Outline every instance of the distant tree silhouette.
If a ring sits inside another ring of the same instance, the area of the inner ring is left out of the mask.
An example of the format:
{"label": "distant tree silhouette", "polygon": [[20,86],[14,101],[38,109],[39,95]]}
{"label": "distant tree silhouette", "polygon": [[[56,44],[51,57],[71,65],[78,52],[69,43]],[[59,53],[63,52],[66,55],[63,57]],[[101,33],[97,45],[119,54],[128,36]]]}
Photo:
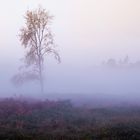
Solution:
{"label": "distant tree silhouette", "polygon": [[123,63],[127,65],[128,63],[129,65],[129,56],[128,55],[124,58],[124,62]]}
{"label": "distant tree silhouette", "polygon": [[118,61],[113,58],[109,58],[107,61],[103,61],[102,64],[102,66],[108,67],[111,68],[111,67],[116,68],[123,68],[127,69],[134,68],[140,68],[140,60],[135,61],[137,62],[132,62],[131,63],[130,58],[127,54],[123,59],[121,59]]}
{"label": "distant tree silhouette", "polygon": [[[20,36],[20,41],[26,50],[25,60],[24,58],[25,65],[21,68],[23,71],[22,73],[18,74],[13,77],[13,81],[18,84],[20,84],[28,80],[39,80],[41,88],[41,92],[43,92],[44,83],[43,76],[43,68],[45,56],[50,53],[53,53],[56,59],[60,62],[60,57],[58,53],[55,49],[55,46],[53,36],[51,31],[49,27],[49,25],[54,17],[50,16],[48,12],[46,12],[46,10],[41,7],[38,8],[38,9],[30,11],[28,10],[25,15],[25,19],[26,21],[25,26],[21,28],[19,38]],[[28,67],[28,71],[27,69]]]}
{"label": "distant tree silhouette", "polygon": [[114,67],[117,65],[116,62],[116,60],[112,58],[110,58],[109,60],[108,58],[107,65],[107,66]]}

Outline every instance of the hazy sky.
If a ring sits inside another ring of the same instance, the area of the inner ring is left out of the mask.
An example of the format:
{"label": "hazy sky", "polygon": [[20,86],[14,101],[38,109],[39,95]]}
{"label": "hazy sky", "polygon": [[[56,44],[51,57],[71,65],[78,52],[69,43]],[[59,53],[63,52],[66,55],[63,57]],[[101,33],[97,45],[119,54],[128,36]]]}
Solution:
{"label": "hazy sky", "polygon": [[[23,17],[27,9],[32,9],[36,8],[40,4],[44,8],[50,12],[55,17],[52,26],[52,30],[55,35],[55,40],[62,59],[62,63],[58,66],[53,59],[49,57],[47,63],[46,71],[49,76],[48,80],[48,84],[51,92],[56,91],[52,89],[53,86],[55,89],[57,84],[60,83],[59,88],[59,92],[63,91],[63,88],[69,92],[73,90],[74,93],[74,85],[71,85],[72,81],[72,78],[79,75],[83,81],[84,76],[82,77],[83,73],[86,73],[89,69],[91,73],[87,76],[85,76],[86,82],[82,84],[89,83],[86,85],[91,85],[94,80],[90,75],[92,72],[92,68],[94,64],[98,64],[107,59],[111,57],[118,59],[125,57],[128,54],[134,62],[140,58],[140,0],[68,0],[21,0],[23,1],[15,0],[10,1],[8,0],[3,0],[0,5],[0,33],[1,31],[0,40],[0,70],[1,76],[0,82],[2,91],[6,91],[5,87],[10,84],[9,80],[12,75],[16,72],[20,63],[19,59],[23,57],[23,50],[18,39],[18,32],[20,27],[24,25],[24,19]],[[61,82],[58,80],[61,76]],[[67,79],[68,83],[64,83]],[[78,86],[77,82],[75,86]],[[66,84],[65,87],[62,85]],[[51,81],[49,84],[49,80]]]}

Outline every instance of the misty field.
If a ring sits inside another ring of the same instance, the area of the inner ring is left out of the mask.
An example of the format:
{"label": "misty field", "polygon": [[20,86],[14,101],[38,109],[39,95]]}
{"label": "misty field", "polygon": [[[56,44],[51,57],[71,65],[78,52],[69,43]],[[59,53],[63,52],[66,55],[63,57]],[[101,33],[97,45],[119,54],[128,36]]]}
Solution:
{"label": "misty field", "polygon": [[69,100],[59,101],[51,101],[47,100],[43,101],[30,100],[25,100],[10,98],[5,99],[0,99],[0,139],[3,140],[138,140],[140,137],[140,107],[136,106],[130,107],[119,107],[97,108],[77,107],[73,105]]}

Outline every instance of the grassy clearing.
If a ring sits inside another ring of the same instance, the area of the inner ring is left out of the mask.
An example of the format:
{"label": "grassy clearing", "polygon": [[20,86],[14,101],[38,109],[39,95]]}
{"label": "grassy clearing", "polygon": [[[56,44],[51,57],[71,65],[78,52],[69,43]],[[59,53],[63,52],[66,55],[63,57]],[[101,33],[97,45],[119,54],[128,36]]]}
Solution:
{"label": "grassy clearing", "polygon": [[126,107],[94,108],[90,108],[76,107],[72,105],[70,101],[48,101],[50,100],[42,101],[30,101],[20,100],[9,98],[11,99],[4,99],[0,100],[0,139],[3,140],[127,140],[138,140],[140,137],[140,107]]}

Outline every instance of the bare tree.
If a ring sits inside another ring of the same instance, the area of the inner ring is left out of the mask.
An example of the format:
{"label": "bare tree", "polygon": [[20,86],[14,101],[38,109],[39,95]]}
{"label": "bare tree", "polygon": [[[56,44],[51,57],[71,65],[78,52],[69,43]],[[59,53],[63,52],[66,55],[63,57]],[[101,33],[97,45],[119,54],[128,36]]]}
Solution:
{"label": "bare tree", "polygon": [[28,10],[25,15],[25,19],[26,21],[25,26],[21,28],[19,38],[20,36],[20,41],[26,50],[26,53],[24,61],[26,65],[24,68],[26,68],[25,69],[30,67],[30,71],[25,72],[21,74],[15,75],[14,78],[13,78],[16,83],[21,82],[21,83],[26,80],[32,80],[36,79],[39,80],[41,88],[41,92],[43,92],[43,88],[44,84],[43,79],[43,68],[45,56],[50,53],[53,53],[56,59],[60,62],[60,57],[58,53],[55,49],[55,46],[53,36],[49,27],[50,24],[53,18],[54,17],[50,16],[48,12],[46,12],[46,10],[40,7],[38,9],[30,11]]}

